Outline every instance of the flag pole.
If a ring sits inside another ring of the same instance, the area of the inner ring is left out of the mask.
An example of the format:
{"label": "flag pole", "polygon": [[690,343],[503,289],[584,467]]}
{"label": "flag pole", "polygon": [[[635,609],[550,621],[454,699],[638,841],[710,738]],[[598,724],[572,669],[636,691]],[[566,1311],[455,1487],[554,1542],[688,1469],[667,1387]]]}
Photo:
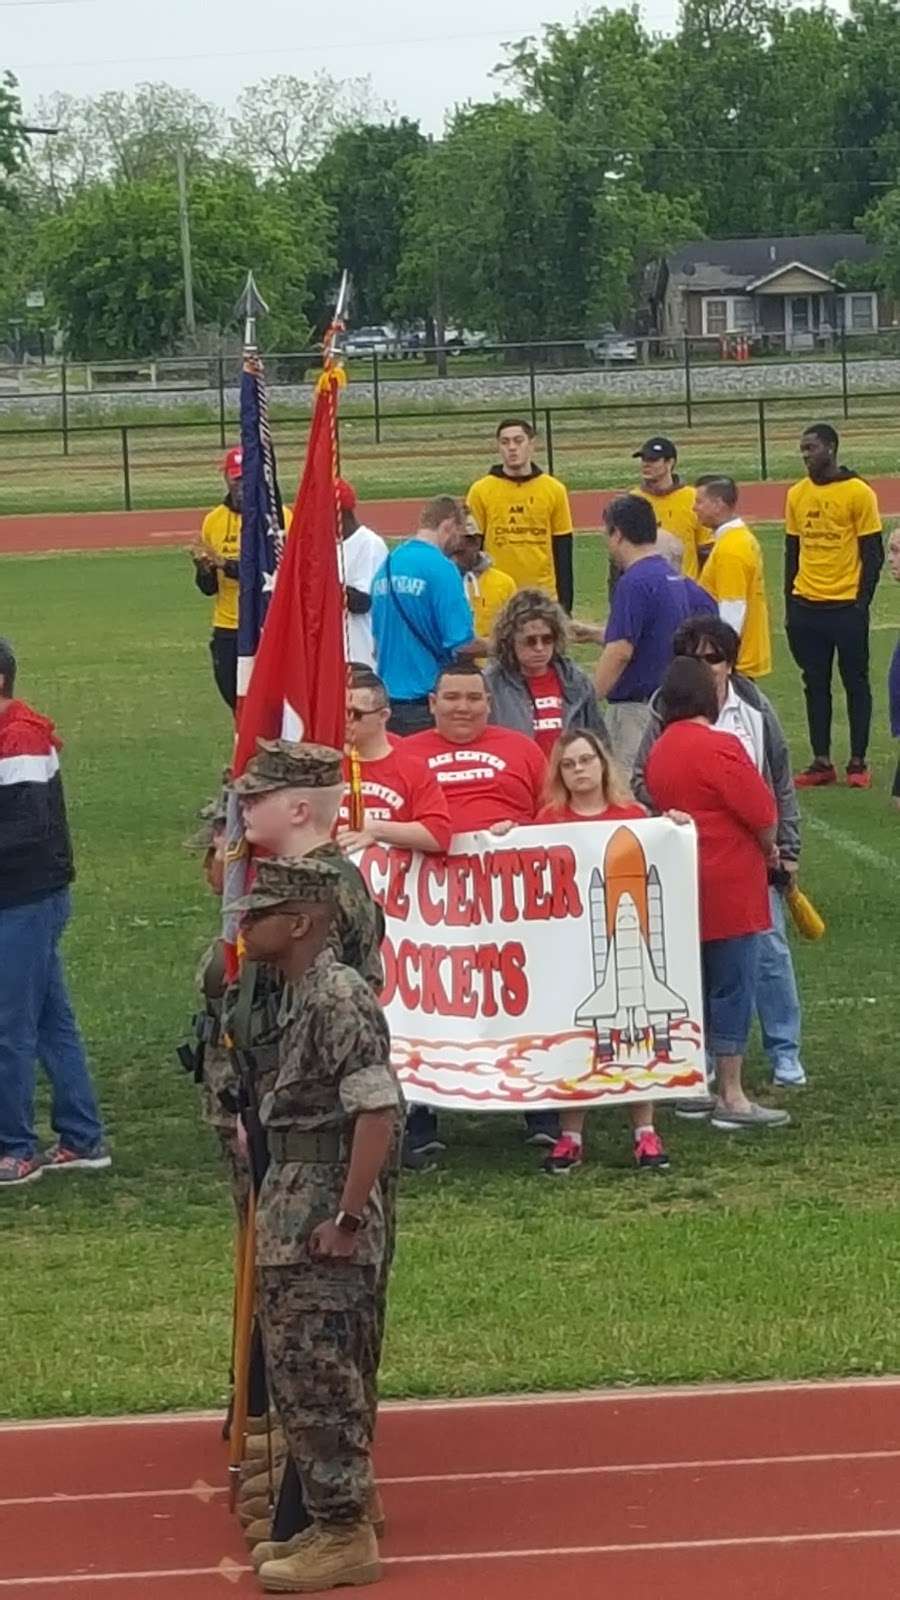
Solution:
{"label": "flag pole", "polygon": [[[351,283],[350,276],[346,268],[342,274],[332,318],[323,340],[323,372],[318,385],[327,389],[332,443],[332,464],[335,500],[335,534],[337,543],[338,567],[342,586],[344,639],[347,691],[351,688],[351,654],[349,620],[343,552],[342,513],[338,483],[340,472],[337,420],[338,391],[347,383],[340,345],[340,337],[345,330]],[[351,831],[361,831],[365,821],[363,800],[361,762],[351,727],[348,738],[349,774],[348,818]]]}

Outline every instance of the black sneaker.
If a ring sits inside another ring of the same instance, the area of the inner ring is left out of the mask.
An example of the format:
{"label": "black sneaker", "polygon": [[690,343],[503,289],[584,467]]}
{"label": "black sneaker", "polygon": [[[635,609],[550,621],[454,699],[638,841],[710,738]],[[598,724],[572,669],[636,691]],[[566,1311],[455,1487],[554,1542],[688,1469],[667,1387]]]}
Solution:
{"label": "black sneaker", "polygon": [[525,1112],[526,1131],[525,1142],[530,1145],[552,1149],[560,1138],[560,1125],[558,1113],[550,1112]]}

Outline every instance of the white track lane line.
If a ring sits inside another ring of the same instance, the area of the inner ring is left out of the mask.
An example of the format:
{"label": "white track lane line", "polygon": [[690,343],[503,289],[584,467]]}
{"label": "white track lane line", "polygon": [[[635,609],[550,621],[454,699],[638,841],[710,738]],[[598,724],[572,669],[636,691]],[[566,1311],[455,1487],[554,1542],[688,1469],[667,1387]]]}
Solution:
{"label": "white track lane line", "polygon": [[[787,1467],[900,1460],[900,1449],[870,1451],[836,1452],[730,1458],[697,1458],[688,1460],[550,1468],[512,1469],[378,1477],[379,1487],[409,1487],[417,1485],[450,1485],[454,1484],[645,1475],[668,1473]],[[151,1500],[162,1498],[193,1498],[204,1503],[228,1494],[228,1488],[201,1483],[188,1488],[170,1488],[69,1494],[65,1493],[0,1499],[0,1509],[38,1505],[57,1506],[86,1503]]]}
{"label": "white track lane line", "polygon": [[[625,1387],[596,1390],[558,1391],[450,1399],[385,1401],[379,1408],[380,1413],[397,1416],[435,1412],[458,1412],[493,1409],[557,1407],[562,1405],[607,1404],[618,1405],[636,1402],[682,1400],[694,1402],[707,1398],[727,1397],[741,1399],[770,1394],[787,1395],[900,1390],[900,1373],[882,1376],[813,1380],[766,1380],[734,1384],[723,1383]],[[222,1422],[223,1410],[67,1418],[0,1423],[0,1437],[3,1433],[141,1426],[182,1425],[186,1423]]]}
{"label": "white track lane line", "polygon": [[890,877],[900,878],[900,866],[896,860],[857,839],[852,835],[819,817],[805,810],[802,817],[802,823],[845,852]]}
{"label": "white track lane line", "polygon": [[[763,1535],[712,1539],[549,1547],[463,1552],[431,1553],[385,1558],[381,1565],[386,1569],[406,1566],[569,1558],[588,1556],[623,1555],[857,1543],[900,1539],[900,1528],[891,1528],[780,1535]],[[0,1579],[0,1589],[111,1582],[164,1580],[215,1576],[234,1582],[244,1573],[253,1571],[252,1567],[228,1559],[216,1566],[100,1573],[77,1573]]]}

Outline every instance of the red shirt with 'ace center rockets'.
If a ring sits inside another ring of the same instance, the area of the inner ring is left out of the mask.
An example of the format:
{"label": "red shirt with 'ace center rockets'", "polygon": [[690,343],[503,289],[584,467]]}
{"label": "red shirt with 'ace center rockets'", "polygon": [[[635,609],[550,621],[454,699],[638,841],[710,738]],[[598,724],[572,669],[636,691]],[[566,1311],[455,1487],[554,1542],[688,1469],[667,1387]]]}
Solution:
{"label": "red shirt with 'ace center rockets'", "polygon": [[[448,848],[452,831],[449,808],[443,794],[424,761],[409,754],[405,743],[392,748],[389,755],[380,759],[361,762],[362,795],[366,816],[375,821],[422,824],[432,835],[441,851]],[[345,788],[339,815],[339,827],[349,827],[349,759],[345,756],[343,766]]]}
{"label": "red shirt with 'ace center rockets'", "polygon": [[469,740],[455,744],[435,730],[427,730],[405,739],[404,750],[426,762],[448,802],[453,833],[485,829],[501,821],[533,822],[541,805],[547,762],[537,743],[522,733],[490,725]]}

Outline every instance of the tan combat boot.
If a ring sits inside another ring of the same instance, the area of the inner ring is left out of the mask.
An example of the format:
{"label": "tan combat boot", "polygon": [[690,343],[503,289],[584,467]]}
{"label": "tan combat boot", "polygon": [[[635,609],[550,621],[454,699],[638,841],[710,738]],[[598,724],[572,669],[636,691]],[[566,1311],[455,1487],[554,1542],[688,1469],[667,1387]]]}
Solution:
{"label": "tan combat boot", "polygon": [[365,1522],[347,1527],[319,1527],[316,1537],[306,1543],[292,1556],[263,1564],[258,1575],[263,1591],[273,1593],[313,1593],[343,1586],[362,1586],[377,1582],[382,1575],[376,1538],[370,1522]]}
{"label": "tan combat boot", "polygon": [[377,1485],[373,1485],[368,1507],[368,1515],[377,1539],[383,1539],[386,1528],[386,1515],[381,1495]]}
{"label": "tan combat boot", "polygon": [[271,1489],[277,1494],[280,1485],[281,1475],[280,1467],[274,1465],[271,1480],[268,1471],[263,1471],[252,1477],[243,1480],[238,1488],[237,1500],[239,1504],[247,1500],[269,1495]]}
{"label": "tan combat boot", "polygon": [[255,1521],[244,1529],[244,1539],[249,1551],[254,1552],[262,1543],[267,1542],[271,1544],[271,1521],[267,1516]]}
{"label": "tan combat boot", "polygon": [[257,1573],[265,1562],[280,1561],[300,1550],[304,1544],[311,1542],[319,1531],[314,1523],[286,1541],[273,1541],[269,1535],[264,1542],[257,1543],[251,1553],[251,1562]]}
{"label": "tan combat boot", "polygon": [[255,1457],[267,1458],[270,1447],[273,1456],[284,1453],[286,1449],[284,1435],[281,1429],[275,1428],[269,1435],[265,1431],[257,1434],[248,1434],[245,1443],[245,1461]]}
{"label": "tan combat boot", "polygon": [[270,1516],[270,1504],[267,1492],[266,1494],[240,1502],[237,1507],[237,1517],[244,1529],[257,1520]]}

